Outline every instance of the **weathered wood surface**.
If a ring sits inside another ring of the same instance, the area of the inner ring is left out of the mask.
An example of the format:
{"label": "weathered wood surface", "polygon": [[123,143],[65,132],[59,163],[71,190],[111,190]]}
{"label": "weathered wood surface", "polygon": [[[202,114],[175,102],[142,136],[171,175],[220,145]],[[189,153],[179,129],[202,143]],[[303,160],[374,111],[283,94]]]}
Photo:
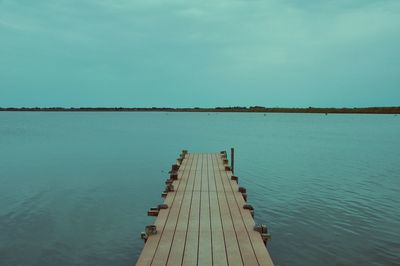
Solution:
{"label": "weathered wood surface", "polygon": [[173,182],[175,192],[169,192],[164,203],[169,205],[169,209],[161,209],[155,223],[157,227],[157,234],[149,236],[136,265],[267,265],[274,265],[259,233],[253,230],[254,221],[249,210],[243,209],[245,202],[242,195],[239,191],[236,181],[231,180],[232,172],[226,171],[220,153],[201,154],[186,154],[178,171],[178,179]]}

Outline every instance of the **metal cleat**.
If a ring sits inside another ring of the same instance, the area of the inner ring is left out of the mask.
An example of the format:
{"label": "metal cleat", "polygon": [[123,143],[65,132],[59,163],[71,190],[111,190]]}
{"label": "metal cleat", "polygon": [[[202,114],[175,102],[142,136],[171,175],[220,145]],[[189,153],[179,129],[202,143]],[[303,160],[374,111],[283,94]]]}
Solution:
{"label": "metal cleat", "polygon": [[266,246],[267,244],[267,242],[271,240],[271,235],[267,233],[262,233],[261,236],[263,241]]}
{"label": "metal cleat", "polygon": [[180,155],[180,156],[183,160],[188,152],[187,150],[182,150],[181,154]]}
{"label": "metal cleat", "polygon": [[177,164],[173,164],[171,170],[173,172],[175,172],[179,170],[179,165]]}
{"label": "metal cleat", "polygon": [[148,236],[145,232],[141,232],[141,239],[145,240],[143,241],[146,242],[148,238]]}
{"label": "metal cleat", "polygon": [[260,233],[261,234],[266,234],[268,233],[268,229],[266,225],[264,224],[258,224],[254,226],[254,231],[256,231]]}
{"label": "metal cleat", "polygon": [[243,209],[254,210],[253,206],[249,204],[244,204],[243,207]]}
{"label": "metal cleat", "polygon": [[166,204],[159,204],[158,207],[159,211],[161,209],[168,209],[168,205]]}
{"label": "metal cleat", "polygon": [[174,187],[173,184],[168,184],[167,186],[166,184],[165,192],[173,192],[174,191]]}
{"label": "metal cleat", "polygon": [[[231,176],[231,180],[237,181],[235,182],[238,183],[238,177],[233,175]],[[229,169],[229,166],[228,167]]]}
{"label": "metal cleat", "polygon": [[244,204],[243,207],[243,209],[245,209],[249,210],[252,217],[254,218],[254,209],[252,205],[248,204]]}
{"label": "metal cleat", "polygon": [[246,188],[242,187],[239,187],[238,190],[240,193],[246,193]]}
{"label": "metal cleat", "polygon": [[145,232],[147,235],[148,236],[157,234],[157,230],[155,225],[147,225],[145,228]]}
{"label": "metal cleat", "polygon": [[179,179],[178,178],[178,176],[177,172],[171,172],[170,175],[170,179],[175,180]]}
{"label": "metal cleat", "polygon": [[148,211],[147,215],[148,213],[148,216],[158,216],[159,212],[158,208],[152,208]]}
{"label": "metal cleat", "polygon": [[246,203],[247,201],[247,194],[246,193],[242,193],[243,198]]}

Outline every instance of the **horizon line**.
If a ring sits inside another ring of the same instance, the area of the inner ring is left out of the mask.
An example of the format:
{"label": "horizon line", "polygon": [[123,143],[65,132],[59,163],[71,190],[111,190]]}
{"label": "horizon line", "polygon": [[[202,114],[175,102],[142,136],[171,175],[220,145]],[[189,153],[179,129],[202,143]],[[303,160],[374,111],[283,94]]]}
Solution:
{"label": "horizon line", "polygon": [[339,107],[327,106],[304,106],[300,107],[280,106],[273,106],[251,105],[245,105],[215,106],[211,107],[197,106],[175,107],[167,106],[100,106],[59,106],[53,105],[55,106],[0,106],[0,109],[33,109],[37,108],[42,109],[48,109],[52,108],[67,109],[92,108],[106,108],[110,109],[114,108],[133,109],[195,109],[206,109],[229,108],[254,109],[254,108],[277,109],[311,109],[309,108],[318,109],[356,109],[379,108],[400,108],[400,105],[375,106],[362,106],[364,107],[356,106],[343,106]]}
{"label": "horizon line", "polygon": [[0,111],[23,112],[100,112],[220,112],[265,113],[319,113],[358,114],[400,114],[400,106],[382,107],[353,107],[351,108],[347,107],[337,108],[329,107],[325,108],[321,107],[293,107],[291,108],[283,107],[243,106],[232,106],[230,107],[176,107],[100,107],[8,107],[6,108],[0,107]]}

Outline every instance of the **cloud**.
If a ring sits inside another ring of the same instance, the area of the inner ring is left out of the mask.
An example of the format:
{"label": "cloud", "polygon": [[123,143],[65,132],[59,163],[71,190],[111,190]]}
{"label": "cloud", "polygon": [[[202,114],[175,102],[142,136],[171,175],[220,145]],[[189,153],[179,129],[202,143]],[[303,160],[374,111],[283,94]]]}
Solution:
{"label": "cloud", "polygon": [[[395,0],[372,0],[302,1],[290,0],[216,1],[206,0],[202,1],[86,0],[33,1],[3,0],[0,4],[0,56],[4,63],[0,68],[1,72],[0,90],[4,96],[0,98],[0,104],[16,104],[25,96],[24,101],[29,102],[29,92],[33,89],[51,102],[66,102],[61,96],[70,93],[76,95],[77,102],[94,101],[144,106],[165,101],[179,105],[179,100],[175,96],[189,91],[197,97],[186,99],[188,105],[258,104],[263,105],[340,105],[346,101],[355,105],[383,105],[395,103],[393,95],[400,84],[400,78],[395,75],[399,69],[400,56],[396,49],[400,44],[400,3]],[[223,96],[233,90],[238,94],[229,99],[202,97],[198,90],[203,90],[205,95],[212,93]],[[383,96],[379,102],[374,102],[378,89]],[[160,92],[164,98],[159,98],[145,91]],[[363,92],[369,95],[362,101],[356,96]],[[347,93],[350,88],[356,92]]]}

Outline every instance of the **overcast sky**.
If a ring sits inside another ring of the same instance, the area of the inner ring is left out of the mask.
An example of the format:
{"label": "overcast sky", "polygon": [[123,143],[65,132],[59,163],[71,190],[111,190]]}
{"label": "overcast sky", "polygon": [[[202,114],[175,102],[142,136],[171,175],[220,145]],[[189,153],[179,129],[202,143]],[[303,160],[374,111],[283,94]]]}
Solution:
{"label": "overcast sky", "polygon": [[394,0],[224,0],[39,0],[0,0],[0,106],[139,106],[247,106],[252,105],[275,106],[387,106],[400,105],[400,0]]}

